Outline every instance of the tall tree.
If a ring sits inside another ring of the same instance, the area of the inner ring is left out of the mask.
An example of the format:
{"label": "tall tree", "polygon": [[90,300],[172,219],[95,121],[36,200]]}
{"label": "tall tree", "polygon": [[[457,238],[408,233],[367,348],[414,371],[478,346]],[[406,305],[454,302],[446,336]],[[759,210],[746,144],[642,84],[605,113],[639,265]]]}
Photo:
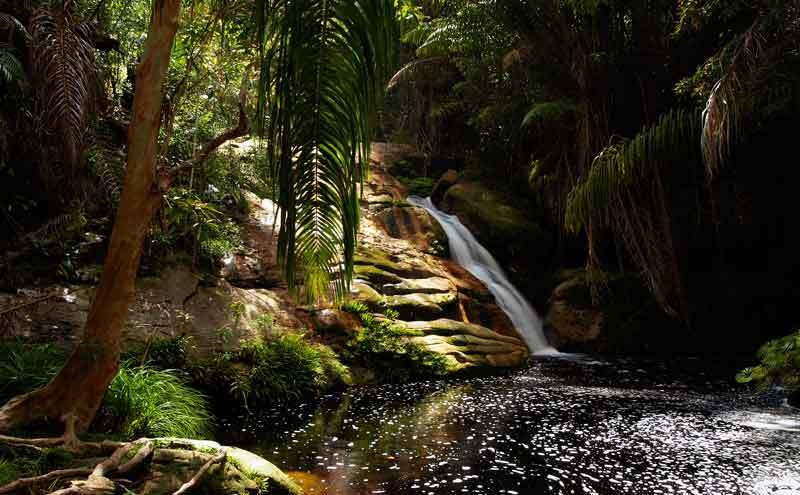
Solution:
{"label": "tall tree", "polygon": [[0,431],[41,418],[73,422],[78,431],[85,430],[93,419],[109,384],[116,374],[119,366],[121,333],[134,295],[135,281],[145,236],[151,221],[161,202],[161,188],[166,185],[159,177],[156,166],[158,136],[162,98],[162,87],[169,64],[180,11],[180,0],[159,0],[155,2],[142,60],[137,69],[136,90],[128,139],[128,157],[124,187],[105,262],[102,277],[89,313],[83,338],[57,376],[44,388],[12,399],[0,411]]}

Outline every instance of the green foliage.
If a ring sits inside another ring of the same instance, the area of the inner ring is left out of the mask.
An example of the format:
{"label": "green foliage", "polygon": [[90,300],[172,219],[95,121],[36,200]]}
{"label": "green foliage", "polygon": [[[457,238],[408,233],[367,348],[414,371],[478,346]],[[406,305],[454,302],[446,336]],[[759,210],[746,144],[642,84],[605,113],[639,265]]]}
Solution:
{"label": "green foliage", "polygon": [[431,193],[435,184],[434,179],[427,177],[417,177],[413,178],[403,177],[397,177],[408,189],[409,194],[427,198]]}
{"label": "green foliage", "polygon": [[12,461],[10,459],[0,458],[0,486],[2,486],[12,482],[16,480],[20,477],[20,473],[18,468],[16,464]]}
{"label": "green foliage", "polygon": [[207,260],[214,262],[230,254],[240,247],[242,243],[239,227],[213,204],[205,201],[196,192],[183,188],[174,188],[165,196],[166,212],[169,228],[157,242],[169,244],[173,244],[184,238],[190,239],[199,246],[199,251]]}
{"label": "green foliage", "polygon": [[350,383],[349,370],[339,362],[337,357],[331,349],[323,345],[309,343],[301,334],[286,334],[266,343],[254,342],[246,343],[238,353],[237,360],[251,367],[244,377],[238,384],[238,388],[249,407],[286,403],[318,395],[340,383]]}
{"label": "green foliage", "polygon": [[190,438],[207,438],[211,433],[213,419],[210,413],[208,401],[204,395],[189,387],[177,372],[169,370],[158,370],[146,366],[140,367],[130,367],[124,365],[112,382],[105,396],[101,410],[96,421],[97,427],[105,431],[116,432],[128,438],[134,438],[142,436],[168,436]]}
{"label": "green foliage", "polygon": [[358,302],[350,302],[342,305],[342,309],[356,314],[363,325],[347,343],[348,351],[355,362],[376,372],[380,382],[403,382],[421,378],[446,376],[450,371],[450,366],[445,356],[426,350],[421,346],[408,341],[408,337],[421,335],[421,332],[407,329],[394,322],[398,315],[390,310],[384,318],[371,313],[366,306]]}
{"label": "green foliage", "polygon": [[53,376],[58,372],[66,358],[64,350],[52,344],[27,344],[21,341],[7,341],[0,344],[0,400],[12,397],[46,385]]}
{"label": "green foliage", "polygon": [[192,343],[192,337],[184,335],[172,338],[157,338],[152,341],[147,352],[146,361],[148,365],[160,369],[173,369],[177,370],[189,368],[189,353]]}
{"label": "green foliage", "polygon": [[[213,419],[208,412],[208,402],[203,395],[189,387],[176,370],[157,370],[148,366],[141,367],[125,362],[109,387],[94,427],[108,433],[118,434],[125,437],[146,436],[169,436],[202,437],[210,434]],[[0,344],[0,389],[5,399],[45,385],[60,369],[66,358],[64,351],[50,344],[25,344],[13,341]],[[176,353],[175,349],[184,346],[187,341],[180,339],[155,344],[152,350],[159,359],[175,361],[184,350]]]}
{"label": "green foliage", "polygon": [[321,2],[306,0],[287,2],[276,0],[258,0],[257,15],[262,67],[259,101],[259,126],[267,138],[268,155],[279,194],[277,202],[282,205],[279,251],[290,287],[295,288],[295,276],[302,271],[306,277],[304,289],[307,297],[314,300],[327,294],[332,288],[335,295],[345,294],[353,273],[353,263],[359,220],[358,183],[362,180],[376,115],[388,76],[394,62],[399,33],[394,0],[382,0],[356,3],[344,0]]}
{"label": "green foliage", "polygon": [[197,364],[193,371],[197,382],[211,391],[214,396],[249,410],[287,404],[299,400],[313,398],[341,384],[351,384],[350,370],[340,362],[337,355],[328,346],[310,342],[301,334],[287,333],[271,340],[246,342],[238,352],[220,354],[209,361]]}
{"label": "green foliage", "polygon": [[738,373],[736,378],[739,383],[753,383],[764,389],[773,384],[783,385],[790,392],[800,391],[800,330],[784,337],[767,342],[758,351],[757,356],[761,362],[757,366],[746,368]]}

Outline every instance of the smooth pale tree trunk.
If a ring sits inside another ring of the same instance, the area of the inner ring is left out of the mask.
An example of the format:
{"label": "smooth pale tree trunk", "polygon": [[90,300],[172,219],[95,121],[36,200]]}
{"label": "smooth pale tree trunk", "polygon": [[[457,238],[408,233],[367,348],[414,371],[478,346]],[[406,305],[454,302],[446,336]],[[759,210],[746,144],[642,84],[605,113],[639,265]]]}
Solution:
{"label": "smooth pale tree trunk", "polygon": [[64,422],[73,421],[77,431],[84,431],[94,418],[109,384],[118,372],[121,335],[135,291],[135,282],[144,240],[150,223],[161,202],[161,194],[156,163],[163,81],[167,72],[180,11],[180,0],[155,0],[153,15],[141,62],[137,70],[136,89],[128,138],[128,154],[126,174],[121,200],[112,233],[102,275],[87,321],[83,338],[57,376],[44,388],[12,399],[0,411],[0,432],[40,419],[56,420]]}

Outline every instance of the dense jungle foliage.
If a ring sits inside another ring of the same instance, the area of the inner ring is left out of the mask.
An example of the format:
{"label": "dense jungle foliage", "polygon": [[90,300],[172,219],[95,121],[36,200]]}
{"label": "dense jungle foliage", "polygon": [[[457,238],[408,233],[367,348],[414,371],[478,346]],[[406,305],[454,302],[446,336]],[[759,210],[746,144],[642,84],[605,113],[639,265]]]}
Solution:
{"label": "dense jungle foliage", "polygon": [[[163,89],[159,119],[154,187],[163,198],[147,230],[139,274],[152,274],[179,258],[210,279],[243,243],[242,225],[253,198],[274,200],[280,207],[277,251],[287,286],[303,301],[343,301],[348,294],[358,240],[360,186],[368,174],[369,141],[413,144],[419,153],[396,168],[409,192],[428,196],[443,173],[454,168],[463,182],[480,185],[484,205],[474,215],[512,217],[497,205],[510,205],[542,243],[515,248],[516,223],[496,223],[501,263],[515,267],[519,257],[529,271],[512,270],[537,306],[543,307],[564,270],[581,269],[592,306],[609,301],[612,282],[630,276],[637,305],[656,310],[662,323],[618,336],[671,343],[663,352],[750,353],[759,346],[798,328],[800,230],[793,195],[800,173],[794,165],[793,138],[800,114],[800,4],[795,0],[474,0],[333,1],[200,0],[184,2]],[[96,283],[122,193],[138,66],[156,3],[149,0],[0,0],[0,289]],[[353,381],[350,368],[373,368],[384,382],[445,375],[447,362],[406,342],[391,313],[378,318],[354,302],[343,303],[363,325],[339,350],[299,333],[283,332],[199,363],[186,355],[186,341],[157,342],[153,348],[126,356],[103,401],[93,430],[129,438],[141,435],[208,436],[213,426],[207,397],[222,398],[243,410],[315,396]],[[67,357],[59,347],[10,343],[4,344],[0,395],[5,399],[48,383]],[[758,356],[764,363],[741,373],[738,380],[798,386],[797,333],[764,344]],[[146,397],[166,394],[178,397],[172,412]],[[159,180],[166,170],[170,179],[162,191]],[[166,424],[165,413],[186,421]]]}

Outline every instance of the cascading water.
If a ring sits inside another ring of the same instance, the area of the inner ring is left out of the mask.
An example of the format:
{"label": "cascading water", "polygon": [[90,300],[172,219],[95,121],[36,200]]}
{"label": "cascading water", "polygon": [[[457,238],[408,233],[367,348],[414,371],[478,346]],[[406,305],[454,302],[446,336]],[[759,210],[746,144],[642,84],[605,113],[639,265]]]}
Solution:
{"label": "cascading water", "polygon": [[412,196],[407,199],[409,203],[427,210],[440,224],[448,237],[450,252],[454,260],[484,283],[495,298],[499,307],[506,313],[531,352],[535,354],[550,354],[556,352],[548,343],[543,333],[541,320],[528,302],[508,279],[500,266],[488,251],[479,243],[468,229],[460,222],[456,216],[447,214],[439,210],[430,199]]}

